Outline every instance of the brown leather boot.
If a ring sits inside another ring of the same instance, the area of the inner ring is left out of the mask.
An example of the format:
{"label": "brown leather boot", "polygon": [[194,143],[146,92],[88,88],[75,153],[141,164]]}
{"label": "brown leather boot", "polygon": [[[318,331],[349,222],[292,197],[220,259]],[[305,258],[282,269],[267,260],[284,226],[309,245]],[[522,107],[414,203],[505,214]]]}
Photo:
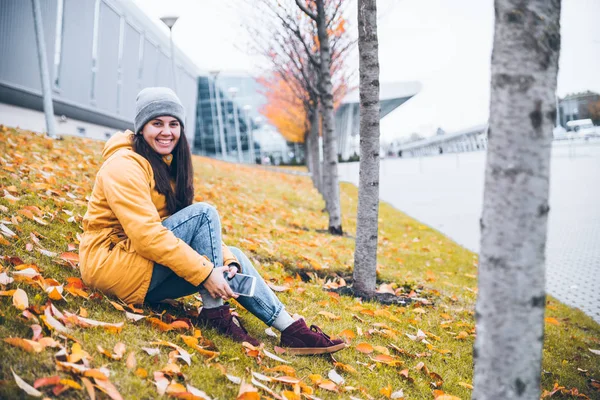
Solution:
{"label": "brown leather boot", "polygon": [[303,319],[299,319],[282,332],[280,346],[286,348],[286,353],[301,355],[309,355],[331,353],[344,349],[347,345],[341,340],[331,340],[329,336],[324,333],[318,326],[314,325],[308,327]]}
{"label": "brown leather boot", "polygon": [[229,337],[237,342],[247,342],[255,346],[259,346],[261,342],[249,335],[247,331],[236,316],[232,315],[229,308],[229,304],[224,305],[216,308],[211,308],[209,309],[203,308],[198,317],[198,321],[207,326],[215,328],[221,333]]}

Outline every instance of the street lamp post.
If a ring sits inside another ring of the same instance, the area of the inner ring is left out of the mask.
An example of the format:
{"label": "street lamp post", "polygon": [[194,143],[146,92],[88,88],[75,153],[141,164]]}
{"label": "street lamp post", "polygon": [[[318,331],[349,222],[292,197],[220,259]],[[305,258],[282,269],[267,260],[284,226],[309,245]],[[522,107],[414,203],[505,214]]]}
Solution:
{"label": "street lamp post", "polygon": [[252,107],[249,105],[244,105],[245,117],[247,128],[248,141],[249,145],[250,163],[252,164],[256,163],[255,162],[254,143],[253,136],[253,131],[250,116],[250,111]]}
{"label": "street lamp post", "polygon": [[243,162],[242,155],[242,151],[240,133],[238,115],[237,108],[235,102],[235,97],[238,91],[238,87],[230,87],[228,91],[229,91],[230,95],[231,93],[234,118],[234,126],[236,137],[236,141],[238,157],[238,162],[241,163]]}
{"label": "street lamp post", "polygon": [[179,17],[175,16],[166,16],[159,19],[169,28],[170,34],[170,47],[172,67],[173,83],[173,89],[177,94],[177,84],[175,64],[174,50],[172,29]]}
{"label": "street lamp post", "polygon": [[223,160],[225,160],[227,156],[227,152],[225,140],[224,129],[221,108],[220,92],[216,84],[217,78],[220,72],[221,71],[213,71],[210,73],[213,78],[213,90],[215,94],[216,104],[217,117],[219,128],[219,135],[221,147],[221,152]]}
{"label": "street lamp post", "polygon": [[47,134],[52,138],[56,137],[55,123],[53,106],[49,75],[44,38],[42,18],[39,0],[32,0],[35,34],[37,46],[42,88],[43,90],[43,106],[45,114]]}

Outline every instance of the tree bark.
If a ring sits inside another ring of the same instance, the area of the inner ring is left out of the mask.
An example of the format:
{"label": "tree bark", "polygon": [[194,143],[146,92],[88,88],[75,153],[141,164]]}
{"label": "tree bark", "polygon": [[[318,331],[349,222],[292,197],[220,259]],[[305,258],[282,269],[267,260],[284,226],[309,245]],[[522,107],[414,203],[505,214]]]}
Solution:
{"label": "tree bark", "polygon": [[492,64],[491,99],[483,210],[481,221],[481,245],[479,275],[479,292],[476,308],[477,337],[474,348],[474,399],[539,399],[545,304],[545,249],[547,229],[550,156],[553,125],[556,111],[554,99],[560,47],[560,0],[495,0],[495,28]]}
{"label": "tree bark", "polygon": [[354,256],[353,285],[354,292],[358,294],[371,294],[375,292],[376,282],[379,194],[380,132],[379,71],[376,0],[358,0],[358,26],[360,110],[360,148],[359,183],[356,243]]}
{"label": "tree bark", "polygon": [[310,114],[309,151],[311,155],[311,165],[310,169],[314,186],[322,194],[322,175],[320,159],[319,138],[319,131],[320,117],[318,107],[316,107]]}
{"label": "tree bark", "polygon": [[334,118],[333,89],[331,75],[331,55],[327,30],[327,19],[324,4],[324,0],[316,0],[317,10],[317,24],[320,52],[320,83],[321,87],[320,94],[322,109],[324,166],[323,167],[323,195],[326,202],[326,206],[329,216],[329,225],[328,229],[330,233],[337,235],[343,235],[341,216],[340,194],[338,173],[337,140],[334,130]]}

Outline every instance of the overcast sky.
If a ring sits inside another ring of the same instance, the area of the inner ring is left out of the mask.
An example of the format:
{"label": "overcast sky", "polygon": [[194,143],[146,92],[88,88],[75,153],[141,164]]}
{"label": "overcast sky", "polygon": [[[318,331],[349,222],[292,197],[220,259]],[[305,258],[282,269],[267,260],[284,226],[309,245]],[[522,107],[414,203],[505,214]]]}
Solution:
{"label": "overcast sky", "polygon": [[[421,92],[382,120],[382,140],[387,141],[416,132],[430,136],[438,126],[449,132],[486,122],[488,118],[490,69],[494,19],[493,0],[378,0],[380,18],[378,28],[380,47],[381,81],[419,81],[422,85]],[[243,27],[248,14],[243,12],[242,0],[133,0],[141,9],[160,25],[159,17],[169,14],[179,15],[180,19],[173,30],[174,43],[192,59],[199,68],[204,70],[245,71],[255,74],[262,60],[248,52],[246,31]],[[563,0],[561,22],[562,44],[557,92],[559,96],[578,91],[590,90],[600,93],[600,25],[597,20],[600,15],[600,0]],[[349,6],[349,29],[356,36],[356,3],[352,0]],[[351,68],[358,68],[357,58],[350,61]]]}

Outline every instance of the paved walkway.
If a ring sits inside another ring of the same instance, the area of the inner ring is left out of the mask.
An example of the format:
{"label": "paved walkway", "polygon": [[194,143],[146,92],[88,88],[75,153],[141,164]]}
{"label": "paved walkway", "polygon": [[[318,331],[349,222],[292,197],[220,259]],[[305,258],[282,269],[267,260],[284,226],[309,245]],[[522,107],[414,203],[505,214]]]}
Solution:
{"label": "paved walkway", "polygon": [[[566,304],[579,308],[600,323],[600,141],[572,145],[554,144],[552,153],[550,207],[547,249],[547,291]],[[479,251],[479,220],[482,208],[485,152],[474,152],[421,158],[383,160],[381,165],[380,198],[402,211],[444,233],[460,244],[474,251]],[[340,163],[340,179],[358,184],[358,163]]]}

